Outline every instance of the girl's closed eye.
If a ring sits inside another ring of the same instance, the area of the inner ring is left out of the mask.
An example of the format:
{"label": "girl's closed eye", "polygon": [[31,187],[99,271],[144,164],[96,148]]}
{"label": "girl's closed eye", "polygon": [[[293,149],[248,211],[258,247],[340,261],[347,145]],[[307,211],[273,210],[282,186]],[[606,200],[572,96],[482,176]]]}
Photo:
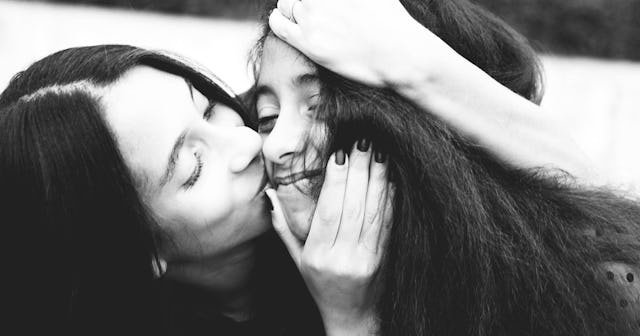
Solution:
{"label": "girl's closed eye", "polygon": [[309,112],[310,111],[315,111],[318,105],[320,97],[320,94],[318,93],[310,96],[309,97],[307,100],[307,104]]}
{"label": "girl's closed eye", "polygon": [[320,97],[320,93],[316,93],[316,94],[309,95],[306,99],[305,103],[306,107],[301,113],[306,117],[310,118],[315,119],[317,118],[316,111],[317,108],[319,103]]}
{"label": "girl's closed eye", "polygon": [[277,122],[278,116],[277,114],[268,116],[262,117],[260,117],[258,121],[258,132],[261,134],[267,134],[271,132],[275,126],[276,122]]}
{"label": "girl's closed eye", "polygon": [[196,158],[195,165],[193,171],[190,176],[183,185],[184,188],[187,189],[191,188],[199,179],[201,175],[202,170],[204,163],[201,155],[198,151],[194,154],[195,160]]}
{"label": "girl's closed eye", "polygon": [[258,132],[261,134],[267,134],[271,132],[275,126],[279,115],[279,106],[275,103],[266,98],[260,97],[257,103],[258,125]]}

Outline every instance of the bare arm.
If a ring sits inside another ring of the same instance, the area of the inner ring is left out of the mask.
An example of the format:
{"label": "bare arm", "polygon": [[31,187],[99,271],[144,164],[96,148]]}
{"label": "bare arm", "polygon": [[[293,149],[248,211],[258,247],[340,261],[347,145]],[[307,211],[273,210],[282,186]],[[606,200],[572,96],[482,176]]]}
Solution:
{"label": "bare arm", "polygon": [[398,53],[393,63],[393,70],[388,73],[380,72],[384,82],[391,86],[398,92],[443,119],[464,135],[480,144],[502,160],[517,167],[528,168],[536,167],[549,168],[559,168],[567,171],[583,181],[594,183],[597,177],[587,157],[570,135],[560,127],[561,123],[556,120],[557,116],[513,92],[502,85],[440,41],[441,46],[446,55],[437,59],[437,65],[427,64],[420,57],[410,58],[420,53],[429,54],[429,39],[437,38],[423,27],[421,31],[417,30],[411,40],[415,48],[423,48],[411,54]]}
{"label": "bare arm", "polygon": [[[447,122],[462,134],[475,141],[509,164],[524,168],[542,167],[563,169],[586,183],[599,183],[588,159],[568,133],[560,129],[554,115],[506,88],[457,53],[438,37],[413,19],[397,0],[307,0],[293,5],[294,0],[280,0],[279,10],[271,14],[270,23],[274,33],[298,49],[317,63],[350,78],[375,86],[388,86]],[[295,15],[296,24],[286,18]]]}

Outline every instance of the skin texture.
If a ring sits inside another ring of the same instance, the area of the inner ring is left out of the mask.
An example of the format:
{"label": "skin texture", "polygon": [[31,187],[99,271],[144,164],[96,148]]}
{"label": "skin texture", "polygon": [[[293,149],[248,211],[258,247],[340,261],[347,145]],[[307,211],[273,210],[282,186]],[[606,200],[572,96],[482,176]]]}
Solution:
{"label": "skin texture", "polygon": [[349,155],[341,151],[331,156],[324,170],[324,183],[317,202],[308,188],[314,179],[304,178],[295,183],[287,184],[296,173],[318,169],[319,148],[324,146],[323,124],[315,118],[315,105],[319,99],[320,87],[315,68],[294,49],[275,37],[269,37],[265,43],[257,86],[257,108],[259,120],[259,131],[264,140],[263,151],[268,175],[275,189],[269,192],[274,204],[273,223],[303,276],[312,295],[318,304],[328,333],[336,335],[365,335],[375,333],[378,328],[376,313],[374,308],[377,282],[375,276],[380,264],[391,218],[390,200],[393,196],[387,187],[386,165],[374,159],[375,146],[364,140],[352,148]]}
{"label": "skin texture", "polygon": [[[253,302],[248,287],[254,260],[254,247],[251,240],[269,228],[263,202],[264,172],[260,152],[262,140],[255,132],[244,126],[237,113],[225,106],[217,104],[207,116],[208,103],[204,96],[189,88],[181,78],[149,68],[138,67],[123,76],[103,97],[107,121],[116,133],[125,160],[139,176],[145,176],[140,186],[145,201],[157,218],[162,229],[171,236],[171,243],[163,251],[168,263],[169,277],[204,288],[219,294],[218,308],[226,315],[237,320],[250,319]],[[345,163],[325,180],[326,188],[314,221],[316,231],[325,229],[325,233],[316,233],[308,247],[297,246],[281,212],[273,212],[274,224],[292,255],[317,303],[328,333],[334,335],[368,333],[376,329],[371,295],[374,284],[372,280],[380,261],[382,248],[388,228],[382,226],[390,218],[376,215],[382,210],[384,198],[371,196],[383,194],[386,183],[383,163],[372,163],[372,150],[355,152],[352,166]],[[185,144],[177,156],[175,173],[168,183],[161,185],[166,163],[175,141],[186,130]],[[152,95],[143,89],[151,85],[157,88]],[[271,194],[273,203],[280,208],[277,196]],[[201,172],[196,183],[191,182],[200,168]],[[310,217],[316,208],[306,208]],[[198,156],[203,162],[199,169]],[[347,174],[352,177],[347,184]]]}
{"label": "skin texture", "polygon": [[[189,87],[182,78],[145,67],[138,67],[126,74],[108,92],[102,101],[106,106],[106,118],[117,137],[126,162],[138,176],[146,176],[141,184],[145,200],[159,221],[161,228],[170,233],[175,249],[167,249],[165,257],[170,261],[180,258],[221,254],[259,235],[268,229],[268,221],[262,219],[263,211],[262,199],[256,196],[260,190],[263,174],[260,152],[261,140],[255,132],[246,127],[237,113],[224,106],[215,106],[208,121],[204,116],[208,103],[204,96]],[[177,138],[186,131],[185,141],[175,161],[175,172],[169,181],[161,187],[160,180],[165,172],[171,151]],[[189,181],[200,170],[199,179],[189,186]],[[198,167],[197,156],[201,158],[202,166]],[[144,89],[151,86],[156,87],[154,91]]]}
{"label": "skin texture", "polygon": [[[214,104],[180,77],[146,67],[136,67],[128,72],[114,85],[107,90],[103,98],[106,119],[115,134],[125,161],[138,179],[138,190],[163,232],[159,255],[167,262],[167,278],[206,289],[218,297],[218,302],[213,302],[223,314],[239,320],[248,319],[252,310],[252,296],[249,290],[249,281],[255,258],[254,239],[271,228],[262,190],[266,182],[260,152],[262,141],[256,132],[245,126],[237,112],[222,104]],[[175,169],[170,178],[165,178],[170,155],[177,139],[184,134],[184,141],[175,158]]]}
{"label": "skin texture", "polygon": [[[259,131],[264,140],[263,150],[267,172],[282,203],[287,221],[292,231],[299,240],[305,240],[309,232],[315,202],[308,194],[308,180],[304,179],[288,185],[279,184],[278,180],[282,177],[290,176],[314,165],[318,155],[313,149],[321,147],[323,138],[322,123],[314,119],[314,107],[319,99],[320,87],[314,67],[294,49],[275,37],[271,37],[266,40],[259,75],[257,81],[257,108],[259,120]],[[305,146],[306,141],[311,142]]]}

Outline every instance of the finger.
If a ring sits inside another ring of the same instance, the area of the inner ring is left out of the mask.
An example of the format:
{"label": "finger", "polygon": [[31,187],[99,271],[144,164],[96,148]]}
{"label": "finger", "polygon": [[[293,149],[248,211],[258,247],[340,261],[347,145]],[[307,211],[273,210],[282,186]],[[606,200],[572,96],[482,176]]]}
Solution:
{"label": "finger", "polygon": [[293,8],[298,0],[279,0],[277,3],[277,8],[287,19],[291,20],[293,16]]}
{"label": "finger", "polygon": [[276,36],[289,44],[293,47],[301,51],[302,51],[301,36],[301,31],[299,26],[291,21],[286,17],[278,10],[273,10],[269,17],[269,25],[271,29]]}
{"label": "finger", "polygon": [[329,158],[326,168],[325,178],[313,218],[309,234],[306,241],[306,247],[313,248],[322,245],[326,245],[333,246],[335,242],[340,223],[340,218],[342,214],[343,201],[345,196],[345,192],[349,163],[349,159],[343,151],[339,150]]}
{"label": "finger", "polygon": [[266,193],[273,207],[271,212],[272,218],[272,224],[276,232],[280,237],[290,254],[295,263],[299,266],[301,256],[303,247],[302,243],[294,236],[286,221],[285,216],[275,190],[267,188]]}
{"label": "finger", "polygon": [[371,146],[369,140],[360,140],[354,147],[351,153],[344,202],[338,235],[336,239],[336,244],[342,243],[349,244],[357,244],[361,233],[364,219],[365,210],[369,180],[369,170],[371,158]]}
{"label": "finger", "polygon": [[386,194],[385,201],[382,212],[381,217],[380,225],[378,227],[378,233],[376,236],[377,240],[377,244],[376,253],[381,254],[385,248],[387,241],[388,241],[393,224],[393,208],[395,193],[395,189],[394,185],[389,183],[386,188]]}
{"label": "finger", "polygon": [[370,165],[368,189],[366,199],[364,219],[360,241],[373,250],[377,248],[380,231],[380,226],[383,225],[385,207],[389,202],[387,188],[387,167],[384,156],[380,153],[376,152]]}
{"label": "finger", "polygon": [[295,0],[291,6],[291,17],[293,22],[297,24],[301,22],[299,21],[304,18],[302,16],[303,8],[303,4],[301,0]]}

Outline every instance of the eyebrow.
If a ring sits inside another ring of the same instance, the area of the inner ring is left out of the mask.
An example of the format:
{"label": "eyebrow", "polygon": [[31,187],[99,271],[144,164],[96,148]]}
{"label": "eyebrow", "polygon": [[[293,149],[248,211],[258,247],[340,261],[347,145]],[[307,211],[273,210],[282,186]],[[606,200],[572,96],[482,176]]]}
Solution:
{"label": "eyebrow", "polygon": [[[294,87],[302,86],[303,85],[316,84],[320,82],[320,79],[317,73],[313,73],[304,73],[297,76],[291,79],[290,85]],[[271,86],[263,84],[259,84],[256,88],[255,95],[257,97],[268,94],[275,95],[275,91]]]}
{"label": "eyebrow", "polygon": [[160,179],[159,186],[163,187],[170,181],[173,176],[175,172],[176,162],[180,151],[184,145],[186,139],[187,133],[187,129],[180,134],[180,135],[175,142],[171,152],[169,156],[168,162],[164,173]]}
{"label": "eyebrow", "polygon": [[311,84],[316,84],[320,82],[320,81],[319,77],[317,73],[306,73],[295,77],[292,79],[291,84],[294,86],[306,85]]}

